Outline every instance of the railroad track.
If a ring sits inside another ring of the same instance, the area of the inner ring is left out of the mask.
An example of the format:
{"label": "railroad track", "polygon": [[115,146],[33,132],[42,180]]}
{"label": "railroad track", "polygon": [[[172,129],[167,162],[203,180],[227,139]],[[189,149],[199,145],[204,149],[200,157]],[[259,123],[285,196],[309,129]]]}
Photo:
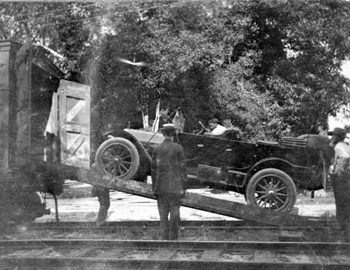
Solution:
{"label": "railroad track", "polygon": [[319,270],[350,269],[350,244],[340,243],[326,243],[268,242],[220,242],[214,241],[210,242],[176,241],[126,241],[104,240],[55,240],[39,239],[41,240],[0,241],[0,261],[1,269],[120,269],[194,269],[219,270],[232,269],[312,269]]}
{"label": "railroad track", "polygon": [[[261,224],[238,220],[233,221],[215,220],[207,221],[182,221],[180,227],[180,240],[214,241],[220,240],[231,241],[288,241],[301,242],[305,241],[310,242],[335,242],[341,240],[338,223],[332,221],[322,222],[318,221],[303,227],[298,226],[280,227]],[[12,226],[0,232],[0,239],[34,239],[39,237],[43,238],[60,239],[72,239],[103,238],[125,240],[154,240],[159,239],[159,221],[119,221],[117,222],[108,222],[100,227],[96,227],[95,222],[67,222],[33,223],[26,226]]]}
{"label": "railroad track", "polygon": [[[292,229],[306,230],[311,229],[311,230],[318,229],[339,229],[338,223],[334,220],[323,220],[317,219],[304,226],[285,226],[281,227],[268,225],[256,222],[237,220],[232,220],[228,221],[222,220],[191,220],[181,221],[180,226],[186,228],[201,228],[206,227],[212,229],[256,230],[265,229],[271,230]],[[28,229],[35,230],[47,230],[51,229],[54,230],[82,230],[87,229],[106,230],[120,228],[147,228],[145,227],[153,228],[159,226],[159,221],[113,221],[111,222],[106,222],[102,227],[96,227],[96,222],[61,222],[39,223],[33,223],[28,226]]]}

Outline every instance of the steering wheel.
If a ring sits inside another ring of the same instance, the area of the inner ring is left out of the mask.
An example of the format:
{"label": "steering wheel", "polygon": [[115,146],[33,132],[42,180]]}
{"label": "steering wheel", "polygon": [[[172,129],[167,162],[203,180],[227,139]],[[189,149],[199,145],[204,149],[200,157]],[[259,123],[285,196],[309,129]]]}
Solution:
{"label": "steering wheel", "polygon": [[202,128],[198,133],[194,133],[197,135],[204,135],[204,134],[206,131]]}
{"label": "steering wheel", "polygon": [[204,135],[205,132],[210,132],[203,124],[200,120],[199,122],[200,126],[201,126],[201,130],[197,133],[195,134],[198,135]]}

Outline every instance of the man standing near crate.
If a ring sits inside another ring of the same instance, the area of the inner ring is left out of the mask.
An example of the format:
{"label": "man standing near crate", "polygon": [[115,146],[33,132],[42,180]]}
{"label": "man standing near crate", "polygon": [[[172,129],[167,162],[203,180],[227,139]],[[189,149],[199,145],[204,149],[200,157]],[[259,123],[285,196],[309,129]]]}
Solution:
{"label": "man standing near crate", "polygon": [[336,206],[336,216],[339,223],[344,234],[344,242],[350,242],[350,145],[344,141],[346,137],[346,133],[345,129],[340,128],[336,128],[327,134],[332,136],[330,145],[334,147],[335,153],[333,165],[330,172],[333,187]]}
{"label": "man standing near crate", "polygon": [[184,185],[187,176],[183,146],[173,142],[173,138],[176,133],[176,127],[172,124],[165,124],[161,130],[164,137],[164,141],[160,145],[156,146],[153,152],[151,169],[152,175],[152,188],[157,199],[157,204],[160,217],[161,239],[164,240],[178,240],[178,227],[180,220],[180,211],[181,199],[185,194],[185,190]]}

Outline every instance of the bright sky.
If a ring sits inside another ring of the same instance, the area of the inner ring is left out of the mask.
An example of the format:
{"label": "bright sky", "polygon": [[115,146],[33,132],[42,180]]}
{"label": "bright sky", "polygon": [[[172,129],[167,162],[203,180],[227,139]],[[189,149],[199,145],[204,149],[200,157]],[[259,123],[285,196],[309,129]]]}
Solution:
{"label": "bright sky", "polygon": [[343,70],[343,74],[350,79],[350,60],[346,60],[348,61],[344,61],[343,64],[342,68]]}

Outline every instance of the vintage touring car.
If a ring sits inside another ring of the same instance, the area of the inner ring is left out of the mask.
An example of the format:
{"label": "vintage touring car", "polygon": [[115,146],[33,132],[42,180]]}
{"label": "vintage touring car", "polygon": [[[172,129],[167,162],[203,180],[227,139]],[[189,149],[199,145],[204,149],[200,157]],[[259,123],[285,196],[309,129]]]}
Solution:
{"label": "vintage touring car", "polygon": [[[287,212],[292,210],[295,204],[298,190],[317,190],[322,188],[325,182],[333,151],[329,146],[329,138],[316,135],[306,135],[298,137],[283,137],[279,142],[259,141],[253,143],[241,141],[238,131],[230,128],[221,136],[202,135],[186,133],[178,133],[174,139],[178,143],[184,147],[189,185],[193,184],[233,191],[244,194],[248,204],[276,211],[282,211]],[[105,141],[101,144],[96,153],[95,160],[98,169],[104,173],[126,180],[130,179],[144,181],[150,173],[150,166],[152,153],[154,146],[161,143],[164,139],[162,134],[132,129],[125,129],[104,134]]]}

